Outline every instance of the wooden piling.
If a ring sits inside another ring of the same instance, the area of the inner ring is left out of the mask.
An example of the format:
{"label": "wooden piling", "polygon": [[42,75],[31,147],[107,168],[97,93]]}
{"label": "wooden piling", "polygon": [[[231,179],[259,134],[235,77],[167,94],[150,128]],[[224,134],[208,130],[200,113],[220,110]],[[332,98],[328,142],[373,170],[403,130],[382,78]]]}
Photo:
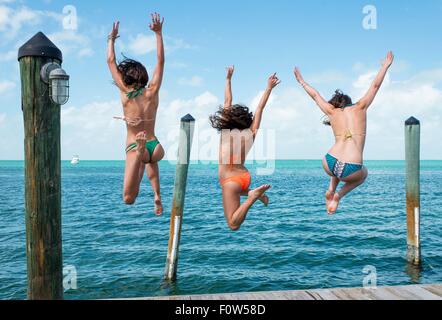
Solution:
{"label": "wooden piling", "polygon": [[421,259],[420,244],[420,122],[416,118],[412,117],[405,122],[405,141],[406,163],[406,190],[407,234],[407,260],[411,263],[416,265],[420,264]]}
{"label": "wooden piling", "polygon": [[176,279],[179,250],[183,217],[183,212],[184,206],[188,172],[193,136],[195,119],[190,114],[181,119],[178,156],[172,208],[170,226],[170,233],[165,272],[165,280],[172,281]]}
{"label": "wooden piling", "polygon": [[62,53],[44,34],[39,32],[19,49],[18,59],[20,64],[22,95],[22,105],[25,134],[25,198],[26,220],[26,242],[28,285],[28,300],[58,300],[63,299],[63,292],[61,214],[61,180],[60,125],[60,106],[52,102],[50,98],[48,85],[41,80],[40,73],[42,66],[49,62],[62,63]]}

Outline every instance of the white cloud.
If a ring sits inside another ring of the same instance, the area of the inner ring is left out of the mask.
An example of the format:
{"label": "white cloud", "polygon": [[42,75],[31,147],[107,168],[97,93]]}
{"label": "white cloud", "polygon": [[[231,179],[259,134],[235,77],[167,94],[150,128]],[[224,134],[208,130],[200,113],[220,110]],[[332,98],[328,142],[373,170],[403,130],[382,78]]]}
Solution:
{"label": "white cloud", "polygon": [[[59,20],[61,16],[53,12],[42,11],[38,10],[33,10],[24,6],[14,9],[4,5],[0,5],[0,32],[8,39],[14,39],[24,26],[34,26],[40,24],[44,22],[44,18],[48,17]],[[8,2],[3,1],[3,3],[9,3],[12,1]]]}
{"label": "white cloud", "polygon": [[202,77],[198,76],[194,76],[190,78],[181,78],[178,80],[178,84],[183,86],[198,87],[202,86],[204,82],[204,80]]}
{"label": "white cloud", "polygon": [[94,50],[90,48],[85,48],[81,49],[78,53],[78,56],[81,57],[89,57],[94,55]]}
{"label": "white cloud", "polygon": [[0,114],[0,124],[2,124],[6,119],[6,114]]}
{"label": "white cloud", "polygon": [[[276,135],[276,155],[280,158],[299,158],[308,159],[321,157],[325,151],[323,145],[331,142],[331,130],[323,125],[321,119],[323,115],[306,93],[298,87],[286,88],[274,88],[274,90],[268,102],[264,111],[261,128],[265,130],[273,130]],[[250,105],[253,112],[260,101],[263,91],[257,94],[253,99]]]}
{"label": "white cloud", "polygon": [[4,93],[15,88],[16,84],[14,82],[10,81],[0,81],[0,93]]}
{"label": "white cloud", "polygon": [[313,75],[309,78],[310,83],[313,84],[334,83],[338,82],[342,82],[346,78],[344,74],[338,71],[328,70],[330,71],[325,71],[321,73]]}
{"label": "white cloud", "polygon": [[[0,3],[0,34],[7,40],[13,40],[19,35],[25,34],[28,36],[27,30],[31,33],[35,32],[35,27],[44,24],[47,26],[51,21],[57,23],[61,26],[64,16],[60,13],[52,11],[35,10],[24,6],[15,9]],[[62,29],[47,36],[62,50],[65,55],[75,52],[80,57],[91,56],[94,52],[91,47],[91,42],[89,36],[73,30],[68,30]],[[25,39],[16,44],[13,49],[1,54],[0,61],[11,61],[16,58],[17,50],[27,39]],[[13,1],[3,1],[3,3],[10,3]],[[26,29],[26,27],[32,27],[32,30]]]}
{"label": "white cloud", "polygon": [[[367,154],[369,158],[403,159],[404,153],[404,121],[412,115],[422,121],[422,154],[424,158],[440,158],[440,151],[442,144],[437,138],[439,129],[442,125],[441,115],[442,111],[442,69],[434,69],[422,72],[409,79],[401,81],[394,81],[389,75],[369,110],[368,119],[368,127]],[[358,78],[354,83],[353,97],[357,100],[366,92],[377,71],[369,71]]]}
{"label": "white cloud", "polygon": [[[82,159],[124,159],[124,150],[126,143],[126,126],[124,122],[113,119],[113,116],[121,116],[123,111],[119,100],[104,102],[95,102],[79,107],[62,107],[62,154],[64,159],[68,158],[75,154],[79,154]],[[199,121],[203,130],[208,127],[208,114],[215,109],[219,102],[218,98],[209,92],[205,92],[195,97],[187,100],[177,99],[167,102],[161,103],[157,120],[157,135],[169,152],[172,159],[175,153],[170,149],[176,140],[174,135],[179,127],[179,119],[190,112]]]}
{"label": "white cloud", "polygon": [[121,103],[118,101],[111,101],[107,102],[96,102],[85,105],[81,107],[72,107],[62,108],[62,142],[63,158],[69,158],[74,154],[78,154],[85,159],[95,159],[99,160],[120,158],[125,145],[125,126],[123,122],[119,122],[113,119],[113,116],[121,115]]}
{"label": "white cloud", "polygon": [[187,100],[177,99],[173,100],[166,108],[169,115],[170,114],[173,116],[181,116],[190,111],[194,112],[198,117],[202,112],[206,112],[206,117],[208,116],[207,109],[203,109],[203,107],[212,107],[216,108],[220,100],[214,95],[208,91],[207,91],[202,94],[192,99]]}
{"label": "white cloud", "polygon": [[[374,70],[366,73],[362,74],[358,77],[356,81],[353,82],[353,87],[357,89],[361,89],[363,91],[369,90],[368,89],[378,73],[379,72]],[[390,84],[390,76],[391,75],[387,74],[384,81],[383,86],[384,88]]]}
{"label": "white cloud", "polygon": [[[436,159],[441,157],[440,152],[442,145],[438,138],[440,127],[442,127],[442,69],[426,70],[410,79],[402,81],[395,81],[389,74],[368,113],[368,135],[365,155],[367,159],[404,159],[404,121],[411,116],[417,117],[422,123],[422,158],[427,159]],[[330,128],[321,124],[323,115],[313,101],[299,88],[276,88],[270,98],[263,115],[262,128],[275,130],[277,139],[277,157],[306,158],[321,158],[334,143],[334,138]],[[356,102],[368,89],[377,72],[369,71],[356,78],[350,92]],[[261,98],[262,91],[251,100],[252,112]]]}
{"label": "white cloud", "polygon": [[[156,37],[154,34],[150,35],[140,33],[133,37],[133,36],[129,38],[129,44],[127,47],[130,53],[137,55],[144,55],[156,51],[157,47],[156,41]],[[168,53],[183,49],[190,49],[195,48],[183,40],[170,37],[165,37],[164,40],[165,51]]]}
{"label": "white cloud", "polygon": [[64,55],[68,55],[72,53],[76,53],[80,57],[90,56],[94,54],[94,52],[90,46],[90,41],[89,37],[78,32],[74,30],[65,30],[57,32],[48,35],[48,38],[62,51]]}
{"label": "white cloud", "polygon": [[18,49],[16,50],[12,50],[2,53],[0,53],[0,61],[12,61],[16,59],[17,57],[17,55]]}
{"label": "white cloud", "polygon": [[167,66],[170,68],[175,69],[184,69],[188,67],[188,65],[184,63],[175,61],[170,61],[172,62],[168,62]]}
{"label": "white cloud", "polygon": [[152,52],[156,50],[156,40],[155,35],[152,35],[138,34],[135,38],[131,37],[130,39],[130,43],[128,46],[128,50],[129,48],[130,52],[136,55],[144,55]]}

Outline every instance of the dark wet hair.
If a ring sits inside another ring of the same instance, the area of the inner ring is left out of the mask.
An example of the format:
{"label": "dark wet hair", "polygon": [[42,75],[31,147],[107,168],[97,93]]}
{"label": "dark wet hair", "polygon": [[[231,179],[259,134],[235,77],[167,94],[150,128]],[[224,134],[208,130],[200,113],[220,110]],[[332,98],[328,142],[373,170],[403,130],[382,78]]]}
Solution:
{"label": "dark wet hair", "polygon": [[332,98],[329,102],[331,104],[336,108],[343,108],[347,106],[352,104],[352,98],[345,94],[340,90],[339,89],[335,91],[335,93]]}
{"label": "dark wet hair", "polygon": [[129,87],[134,87],[134,89],[140,89],[146,87],[149,81],[148,73],[144,65],[137,61],[124,57],[125,59],[118,64],[118,71],[122,74],[124,83]]}
{"label": "dark wet hair", "polygon": [[[335,93],[332,98],[329,102],[332,105],[336,108],[340,108],[341,109],[352,104],[353,103],[351,97],[347,95],[346,95],[339,89],[335,91]],[[328,126],[332,126],[330,120],[328,116],[323,117],[323,124]]]}
{"label": "dark wet hair", "polygon": [[241,105],[237,104],[232,106],[229,108],[225,108],[222,106],[220,106],[218,111],[213,115],[209,117],[212,127],[219,131],[226,130],[232,130],[236,129],[241,130],[249,129],[253,122],[253,113],[249,111],[248,107]]}

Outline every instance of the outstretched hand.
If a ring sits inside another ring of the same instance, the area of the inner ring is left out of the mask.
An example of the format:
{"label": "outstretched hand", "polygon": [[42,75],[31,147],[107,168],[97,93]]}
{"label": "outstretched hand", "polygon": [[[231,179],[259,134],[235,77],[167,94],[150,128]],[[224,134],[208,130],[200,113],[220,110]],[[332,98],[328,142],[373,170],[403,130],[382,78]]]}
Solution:
{"label": "outstretched hand", "polygon": [[113,25],[111,33],[109,35],[109,39],[115,40],[115,39],[119,38],[119,27],[120,23],[121,22],[117,21],[113,23]]}
{"label": "outstretched hand", "polygon": [[151,14],[152,20],[151,24],[149,24],[149,28],[154,32],[157,34],[161,34],[162,32],[163,25],[164,21],[164,16],[162,19],[160,15],[161,14],[159,14],[155,12],[154,14]]}
{"label": "outstretched hand", "polygon": [[232,79],[234,72],[235,68],[234,66],[230,66],[226,68],[227,72],[227,79],[230,80]]}
{"label": "outstretched hand", "polygon": [[305,82],[298,67],[297,66],[294,70],[294,73],[297,81],[298,81],[302,86]]}
{"label": "outstretched hand", "polygon": [[275,72],[268,80],[268,88],[271,89],[275,88],[275,87],[281,83],[280,79],[277,76]]}
{"label": "outstretched hand", "polygon": [[394,55],[392,51],[389,51],[387,54],[387,55],[383,62],[383,66],[387,68],[389,68],[393,63],[394,59]]}

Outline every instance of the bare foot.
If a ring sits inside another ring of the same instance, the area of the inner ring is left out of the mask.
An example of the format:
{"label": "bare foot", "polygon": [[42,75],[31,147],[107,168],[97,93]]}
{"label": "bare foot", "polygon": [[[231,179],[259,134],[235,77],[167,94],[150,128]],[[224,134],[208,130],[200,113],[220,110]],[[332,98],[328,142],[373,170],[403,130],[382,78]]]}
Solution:
{"label": "bare foot", "polygon": [[340,197],[338,193],[335,193],[332,200],[329,205],[328,208],[328,214],[331,215],[335,214],[338,208],[340,200]]}
{"label": "bare foot", "polygon": [[138,158],[145,163],[148,162],[146,158],[146,154],[147,152],[146,147],[146,143],[147,139],[146,132],[143,131],[143,132],[138,133],[136,136],[136,140],[137,146],[136,150]]}
{"label": "bare foot", "polygon": [[271,187],[271,186],[267,184],[255,189],[250,191],[248,195],[250,196],[248,197],[256,201],[257,200],[261,200],[262,196],[263,197],[265,192],[268,191]]}
{"label": "bare foot", "polygon": [[264,194],[258,199],[266,206],[264,207],[268,207],[269,204],[269,200],[270,201],[268,196],[265,194]]}
{"label": "bare foot", "polygon": [[329,207],[331,202],[332,202],[335,192],[328,190],[326,193],[326,205],[327,211]]}
{"label": "bare foot", "polygon": [[161,198],[157,197],[155,200],[155,213],[157,216],[161,216],[163,213],[163,207],[162,203]]}

